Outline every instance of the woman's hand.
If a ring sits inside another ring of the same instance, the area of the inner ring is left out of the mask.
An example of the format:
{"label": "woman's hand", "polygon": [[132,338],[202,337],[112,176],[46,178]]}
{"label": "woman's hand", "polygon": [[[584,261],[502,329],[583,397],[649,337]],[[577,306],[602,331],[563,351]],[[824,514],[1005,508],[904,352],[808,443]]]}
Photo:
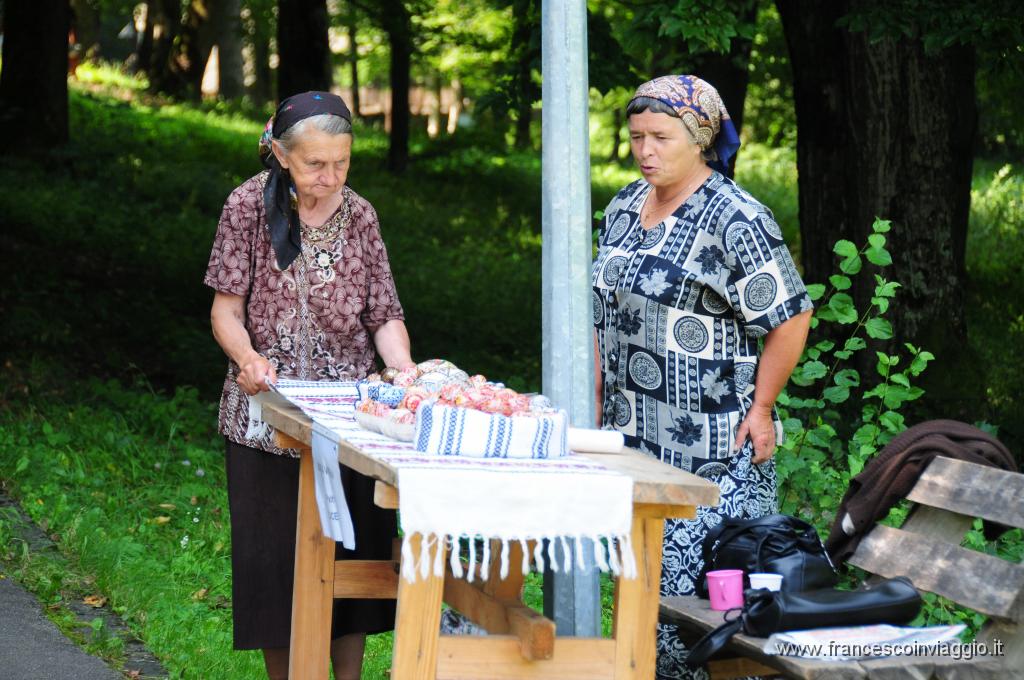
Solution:
{"label": "woman's hand", "polygon": [[760,464],[768,461],[773,456],[776,445],[776,436],[771,407],[761,406],[755,403],[738,428],[734,449],[738,451],[749,436],[754,449],[753,463]]}
{"label": "woman's hand", "polygon": [[246,394],[251,396],[263,391],[270,391],[267,382],[276,383],[276,372],[271,362],[261,355],[253,351],[249,358],[245,362],[240,364],[240,371],[236,381]]}
{"label": "woman's hand", "polygon": [[216,292],[211,310],[211,321],[214,337],[226,353],[241,368],[237,381],[240,387],[249,395],[268,390],[266,379],[276,383],[276,372],[271,363],[255,351],[245,325],[245,301],[243,297],[221,292]]}

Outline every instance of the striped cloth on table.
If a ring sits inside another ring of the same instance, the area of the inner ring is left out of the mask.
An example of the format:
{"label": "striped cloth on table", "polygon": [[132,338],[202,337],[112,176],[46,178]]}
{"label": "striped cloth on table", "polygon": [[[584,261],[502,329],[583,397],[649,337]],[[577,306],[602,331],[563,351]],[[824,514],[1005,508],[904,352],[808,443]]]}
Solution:
{"label": "striped cloth on table", "polygon": [[[571,569],[574,562],[583,568],[594,567],[632,578],[637,574],[630,536],[632,517],[632,479],[577,454],[545,459],[488,458],[453,455],[438,456],[418,451],[411,443],[397,441],[359,427],[353,418],[359,391],[354,382],[308,382],[279,380],[274,391],[304,411],[314,422],[314,430],[324,435],[312,441],[321,448],[320,457],[337,459],[336,442],[345,441],[397,471],[401,525],[404,533],[402,575],[408,580],[444,573],[440,551],[423,551],[423,557],[414,564],[408,538],[419,532],[430,546],[442,541],[449,550],[449,563],[455,575],[474,579],[479,564],[481,577],[486,577],[491,557],[487,540],[478,561],[474,538],[499,539],[503,549],[493,558],[501,561],[502,576],[508,573],[508,543],[518,540],[524,547],[523,571],[543,569],[546,561],[554,571]],[[575,550],[569,549],[568,539],[592,538],[594,551],[584,554],[582,541],[575,541]],[[470,562],[467,570],[459,558],[461,544],[468,545]],[[317,486],[317,500],[324,518],[327,501]],[[555,561],[555,542],[563,543],[562,559]],[[525,550],[527,540],[537,540],[534,551]]]}
{"label": "striped cloth on table", "polygon": [[423,402],[417,411],[414,443],[417,450],[426,453],[449,456],[454,455],[487,458],[558,458],[568,454],[567,436],[568,420],[566,412],[562,410],[538,416],[521,416],[509,417],[498,414],[491,414],[476,410],[442,405],[436,402]]}

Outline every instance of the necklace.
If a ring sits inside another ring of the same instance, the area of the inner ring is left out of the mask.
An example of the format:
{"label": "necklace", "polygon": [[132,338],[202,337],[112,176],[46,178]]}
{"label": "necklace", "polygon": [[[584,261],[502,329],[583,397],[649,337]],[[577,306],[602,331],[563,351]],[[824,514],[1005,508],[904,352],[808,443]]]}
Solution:
{"label": "necklace", "polygon": [[337,210],[328,221],[317,227],[313,227],[307,224],[300,219],[300,230],[303,238],[312,243],[322,243],[334,240],[340,234],[348,220],[349,214],[349,202],[344,200],[339,210]]}
{"label": "necklace", "polygon": [[643,222],[649,222],[652,215],[661,210],[664,206],[672,204],[680,197],[692,193],[706,178],[698,176],[697,180],[687,185],[681,190],[675,194],[664,200],[659,200],[653,187],[649,194],[643,210],[642,219]]}

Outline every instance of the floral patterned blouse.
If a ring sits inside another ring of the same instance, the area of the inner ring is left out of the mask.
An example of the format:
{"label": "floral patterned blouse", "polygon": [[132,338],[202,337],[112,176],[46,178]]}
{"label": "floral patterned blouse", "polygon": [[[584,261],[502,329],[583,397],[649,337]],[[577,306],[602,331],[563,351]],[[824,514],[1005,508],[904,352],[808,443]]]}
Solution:
{"label": "floral patterned blouse", "polygon": [[[666,220],[645,230],[638,216],[652,185],[641,179],[622,189],[607,207],[599,237],[599,251],[593,267],[593,315],[598,338],[604,384],[603,421],[624,433],[627,443],[678,467],[690,470],[696,459],[722,459],[731,456],[737,429],[753,401],[758,358],[758,338],[794,316],[813,307],[772,213],[725,176],[715,172]],[[777,435],[782,430],[775,415]]]}
{"label": "floral patterned blouse", "polygon": [[[217,291],[246,297],[246,326],[255,350],[272,362],[279,377],[306,380],[340,380],[361,378],[371,371],[375,358],[371,334],[387,321],[404,318],[374,208],[346,185],[341,206],[323,227],[303,231],[302,252],[285,271],[278,268],[266,228],[263,195],[268,172],[263,172],[240,185],[227,199],[217,229],[204,283]],[[239,366],[230,359],[219,410],[219,430],[231,441],[280,454],[289,453],[274,446],[272,431],[257,440],[247,440],[248,398],[236,382]]]}

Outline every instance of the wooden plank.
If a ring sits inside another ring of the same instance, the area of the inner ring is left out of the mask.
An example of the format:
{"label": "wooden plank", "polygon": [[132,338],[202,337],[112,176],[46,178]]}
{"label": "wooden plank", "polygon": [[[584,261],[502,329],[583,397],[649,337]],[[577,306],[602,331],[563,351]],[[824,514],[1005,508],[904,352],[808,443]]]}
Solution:
{"label": "wooden plank", "polygon": [[325,536],[322,531],[315,497],[314,465],[311,450],[301,448],[298,507],[289,665],[289,677],[313,680],[328,680],[328,670],[335,556],[335,542]]}
{"label": "wooden plank", "polygon": [[399,562],[388,560],[339,560],[335,562],[334,589],[334,598],[387,599],[397,598]]}
{"label": "wooden plank", "polygon": [[696,506],[683,506],[675,505],[640,503],[635,503],[633,509],[634,517],[651,518],[682,518],[691,519],[697,517],[697,510]]}
{"label": "wooden plank", "polygon": [[973,519],[965,515],[925,505],[916,505],[900,529],[956,545],[960,545],[973,523]]}
{"label": "wooden plank", "polygon": [[[866,677],[865,671],[855,663],[812,660],[764,654],[763,650],[766,640],[737,633],[724,648],[723,652],[745,657],[783,673],[788,677],[806,680],[861,680]],[[694,641],[723,622],[723,612],[711,610],[709,601],[691,597],[661,597],[660,621],[678,626],[686,639]]]}
{"label": "wooden plank", "polygon": [[[483,591],[501,601],[520,602],[522,593],[524,578],[521,567],[523,553],[521,544],[517,541],[509,542],[509,571],[506,579],[501,579],[500,574],[501,562],[500,558],[501,540],[491,540],[491,548],[490,553],[492,557],[489,566],[488,579],[480,585]],[[527,549],[532,552],[535,541],[527,541]]]}
{"label": "wooden plank", "polygon": [[[437,680],[612,680],[614,671],[615,644],[613,640],[589,638],[559,637],[552,658],[541,661],[529,661],[521,657],[518,638],[512,636],[440,636],[437,670]],[[406,677],[393,674],[395,679]]]}
{"label": "wooden plank", "polygon": [[601,464],[608,468],[630,476],[634,481],[634,503],[655,504],[678,506],[717,505],[719,501],[719,489],[717,485],[658,460],[635,449],[625,448],[618,454],[581,454],[582,456]]}
{"label": "wooden plank", "polygon": [[1024,496],[1024,474],[1005,471],[997,468],[938,456],[931,462],[907,497],[914,502],[945,509],[969,516],[990,520],[1014,527],[1024,528],[1024,503],[1019,502]]}
{"label": "wooden plank", "polygon": [[1024,565],[1014,564],[993,556],[983,554],[925,536],[878,524],[860,543],[850,562],[870,572],[885,577],[908,576],[917,588],[941,595],[984,614],[1019,621],[1021,614],[1021,594],[1024,589]]}
{"label": "wooden plank", "polygon": [[644,680],[654,677],[656,656],[655,637],[658,613],[664,519],[648,519],[634,516],[631,536],[638,572],[636,579],[617,578],[616,582],[613,627],[613,636],[615,643],[615,680]]}
{"label": "wooden plank", "polygon": [[444,601],[490,634],[513,634],[520,640],[522,657],[531,660],[552,658],[555,636],[555,623],[549,619],[527,607],[517,600],[503,601],[486,592],[480,583],[472,583],[448,573],[445,580]]}
{"label": "wooden plank", "polygon": [[1002,664],[1000,659],[992,658],[978,658],[958,660],[951,657],[942,657],[909,656],[905,657],[889,657],[873,659],[864,659],[856,661],[870,680],[906,680],[920,678],[927,680],[934,678],[938,680],[1003,680],[1014,677]]}
{"label": "wooden plank", "polygon": [[556,627],[554,622],[525,605],[520,603],[508,605],[508,617],[510,632],[520,639],[520,651],[523,658],[530,661],[553,659],[556,634]]}
{"label": "wooden plank", "polygon": [[770,677],[779,675],[781,671],[743,657],[738,657],[727,659],[710,659],[706,666],[712,680],[730,680],[755,676]]}
{"label": "wooden plank", "polygon": [[399,498],[398,491],[396,487],[378,480],[374,486],[374,503],[379,507],[386,509],[399,509]]}
{"label": "wooden plank", "polygon": [[[399,578],[398,595],[392,665],[392,677],[398,680],[434,680],[436,676],[440,619],[444,576],[434,576],[432,568],[426,578],[417,577],[416,581],[412,582]],[[408,538],[415,564],[424,551],[423,535],[415,534]],[[441,550],[441,560],[445,557],[446,548],[443,541],[435,541],[426,551],[426,557],[432,560],[437,550]],[[299,678],[305,676],[289,676]]]}

